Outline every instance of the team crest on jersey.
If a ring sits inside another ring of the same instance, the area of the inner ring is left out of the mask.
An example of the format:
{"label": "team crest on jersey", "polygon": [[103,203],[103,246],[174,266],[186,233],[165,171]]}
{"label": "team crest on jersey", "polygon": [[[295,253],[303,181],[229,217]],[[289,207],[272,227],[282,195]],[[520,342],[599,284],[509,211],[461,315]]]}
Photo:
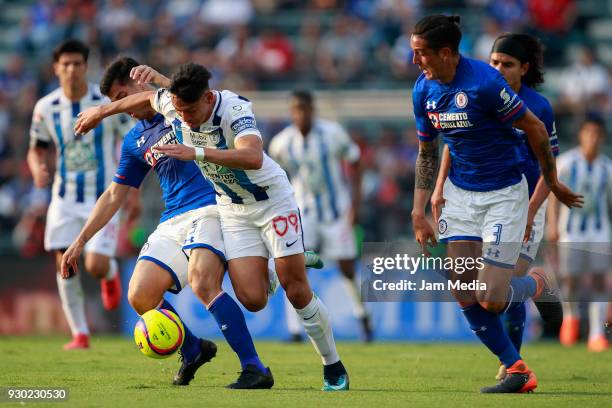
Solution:
{"label": "team crest on jersey", "polygon": [[440,219],[438,223],[438,231],[440,234],[444,234],[447,230],[448,225],[447,224],[446,220],[442,219]]}
{"label": "team crest on jersey", "polygon": [[299,229],[298,218],[297,214],[293,213],[286,217],[284,216],[279,216],[275,217],[272,221],[273,223],[273,227],[276,233],[281,237],[285,236],[290,226],[297,233]]}
{"label": "team crest on jersey", "polygon": [[467,96],[463,91],[459,92],[455,95],[455,103],[456,107],[461,109],[466,107],[468,103],[468,98]]}

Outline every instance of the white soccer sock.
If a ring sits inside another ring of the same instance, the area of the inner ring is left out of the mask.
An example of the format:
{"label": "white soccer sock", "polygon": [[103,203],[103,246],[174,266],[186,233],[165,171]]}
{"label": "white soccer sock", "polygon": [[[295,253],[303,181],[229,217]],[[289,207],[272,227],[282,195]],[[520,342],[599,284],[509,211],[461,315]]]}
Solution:
{"label": "white soccer sock", "polygon": [[285,308],[287,329],[291,335],[298,335],[302,333],[302,323],[300,318],[296,311],[293,307],[289,300],[285,296]]}
{"label": "white soccer sock", "polygon": [[80,275],[75,275],[68,279],[63,279],[58,272],[56,276],[60,298],[65,315],[73,335],[80,334],[90,335],[85,315],[84,299]]}
{"label": "white soccer sock", "polygon": [[562,302],[562,306],[563,314],[564,318],[579,318],[579,306],[578,302]]}
{"label": "white soccer sock", "polygon": [[329,365],[338,362],[340,359],[337,352],[332,330],[330,323],[327,309],[317,296],[313,292],[313,297],[306,307],[302,309],[295,309],[302,321],[302,324],[315,349],[320,356],[324,365]]}
{"label": "white soccer sock", "polygon": [[589,302],[589,338],[593,338],[599,336],[603,336],[604,334],[603,328],[606,320],[607,304],[606,302]]}
{"label": "white soccer sock", "polygon": [[350,279],[343,275],[342,277],[342,281],[346,290],[353,302],[354,307],[353,310],[355,317],[361,319],[366,315],[366,311],[361,301],[361,296],[359,288],[357,284],[354,279]]}
{"label": "white soccer sock", "polygon": [[109,281],[113,279],[114,279],[118,272],[118,264],[115,258],[111,258],[109,262],[109,269],[107,274],[104,279]]}

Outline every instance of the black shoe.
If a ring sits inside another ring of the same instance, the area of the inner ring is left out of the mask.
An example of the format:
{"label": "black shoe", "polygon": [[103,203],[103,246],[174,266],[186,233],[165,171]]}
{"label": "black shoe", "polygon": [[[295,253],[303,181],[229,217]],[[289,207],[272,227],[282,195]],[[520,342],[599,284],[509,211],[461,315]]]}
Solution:
{"label": "black shoe", "polygon": [[301,343],[304,341],[304,337],[302,334],[298,333],[293,333],[295,334],[291,334],[290,337],[287,338],[286,342],[289,343]]}
{"label": "black shoe", "polygon": [[266,368],[266,373],[262,373],[254,364],[248,364],[240,374],[236,382],[229,384],[226,388],[235,389],[270,389],[274,384],[274,380],[271,371],[269,367]]}
{"label": "black shoe", "polygon": [[321,391],[347,391],[350,387],[350,383],[348,374],[346,370],[341,361],[328,365],[324,366],[324,384]]}
{"label": "black shoe", "polygon": [[370,343],[374,340],[374,336],[373,329],[371,323],[370,316],[366,314],[361,318],[362,330],[363,330],[364,342],[369,343]]}
{"label": "black shoe", "polygon": [[535,376],[531,371],[527,373],[507,373],[505,377],[497,384],[493,386],[481,388],[480,393],[531,393],[537,386],[537,380]]}
{"label": "black shoe", "polygon": [[559,291],[554,281],[551,276],[547,275],[545,271],[540,268],[534,268],[530,271],[529,276],[533,277],[540,286],[541,284],[541,293],[533,298],[535,304],[542,318],[546,325],[559,331],[563,320],[563,313]]}
{"label": "black shoe", "polygon": [[216,344],[211,341],[203,339],[200,339],[200,346],[201,350],[193,362],[187,363],[181,353],[181,357],[180,357],[182,364],[175,376],[173,382],[174,385],[188,385],[193,378],[196,372],[201,366],[209,361],[216,356],[217,350]]}

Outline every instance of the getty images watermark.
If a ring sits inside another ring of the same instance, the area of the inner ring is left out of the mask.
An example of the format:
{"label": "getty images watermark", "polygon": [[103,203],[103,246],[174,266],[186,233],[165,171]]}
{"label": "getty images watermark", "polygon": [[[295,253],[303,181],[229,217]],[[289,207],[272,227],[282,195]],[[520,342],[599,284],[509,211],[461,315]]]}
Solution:
{"label": "getty images watermark", "polygon": [[[508,273],[498,270],[484,271],[493,266],[512,271],[516,262],[523,262],[531,256],[527,271],[533,266],[544,267],[549,275],[554,287],[562,296],[563,300],[572,301],[584,300],[585,296],[592,301],[612,301],[612,249],[609,243],[545,244],[536,247],[521,243],[482,244],[473,242],[457,243],[452,248],[456,256],[451,256],[446,245],[439,245],[431,250],[430,256],[425,256],[418,243],[369,243],[363,243],[361,260],[362,299],[367,302],[388,301],[408,302],[413,301],[445,301],[454,302],[457,298],[470,300],[475,292],[484,291],[495,301],[506,301],[507,292],[498,288],[509,286]],[[474,256],[457,256],[456,254],[474,254]]]}

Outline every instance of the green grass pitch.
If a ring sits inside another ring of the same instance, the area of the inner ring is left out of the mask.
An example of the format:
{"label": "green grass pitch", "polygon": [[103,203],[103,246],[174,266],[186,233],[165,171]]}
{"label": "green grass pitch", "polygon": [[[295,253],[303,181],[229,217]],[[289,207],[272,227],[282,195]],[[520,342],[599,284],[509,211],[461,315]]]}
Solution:
{"label": "green grass pitch", "polygon": [[[230,390],[223,388],[237,377],[238,362],[227,345],[219,339],[219,351],[215,360],[201,368],[189,387],[171,386],[171,379],[179,365],[176,356],[163,360],[149,359],[140,354],[130,338],[94,336],[91,350],[66,352],[60,350],[67,337],[0,337],[0,387],[68,387],[70,394],[68,402],[46,403],[42,406],[85,407],[279,407],[287,408],[308,407],[447,407],[451,408],[470,407],[612,407],[612,352],[597,354],[588,353],[583,345],[570,349],[549,343],[526,344],[523,356],[538,376],[539,386],[533,395],[482,395],[478,393],[479,387],[493,384],[497,366],[495,359],[481,345],[448,343],[417,344],[407,343],[375,343],[371,345],[356,343],[338,343],[339,352],[350,373],[351,390],[347,392],[327,393],[318,391],[322,384],[322,371],[320,362],[310,344],[293,345],[271,342],[257,342],[259,352],[265,363],[271,366],[276,383],[272,390],[243,391]],[[0,403],[0,407],[25,405]]]}

